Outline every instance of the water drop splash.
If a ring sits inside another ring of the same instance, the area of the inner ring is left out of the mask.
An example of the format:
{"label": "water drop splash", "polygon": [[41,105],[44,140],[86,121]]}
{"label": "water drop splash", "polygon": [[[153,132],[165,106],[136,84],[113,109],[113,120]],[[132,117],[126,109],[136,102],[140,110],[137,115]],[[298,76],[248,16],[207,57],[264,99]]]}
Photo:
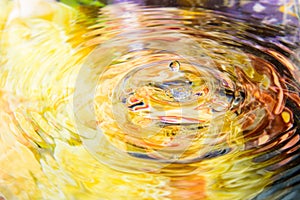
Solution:
{"label": "water drop splash", "polygon": [[175,100],[179,102],[183,101],[189,97],[190,97],[191,93],[192,93],[190,87],[185,84],[183,85],[179,84],[179,85],[175,83],[177,85],[175,86],[171,86],[171,87],[170,91],[174,99]]}
{"label": "water drop splash", "polygon": [[[1,53],[0,64],[0,145],[0,195],[8,199],[192,199],[292,199],[298,195],[299,179],[299,101],[299,27],[286,15],[287,24],[263,16],[263,12],[274,10],[266,7],[271,3],[262,0],[260,4],[242,4],[234,11],[242,11],[240,15],[228,8],[219,12],[204,9],[162,8],[126,3],[106,6],[99,11],[94,7],[81,7],[78,12],[55,2],[46,16],[23,18],[0,24]],[[0,19],[6,20],[6,12],[0,12]],[[251,6],[257,13],[246,11]],[[185,6],[190,2],[178,2]]]}

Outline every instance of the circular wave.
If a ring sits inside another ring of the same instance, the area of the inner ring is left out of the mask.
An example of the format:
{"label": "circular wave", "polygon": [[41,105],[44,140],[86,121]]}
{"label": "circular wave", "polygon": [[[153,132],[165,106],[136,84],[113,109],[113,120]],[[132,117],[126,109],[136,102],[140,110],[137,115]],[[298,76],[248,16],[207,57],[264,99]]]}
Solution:
{"label": "circular wave", "polygon": [[[75,89],[75,104],[79,130],[85,146],[101,162],[111,167],[125,172],[138,173],[146,172],[163,173],[173,176],[201,175],[207,177],[219,177],[210,182],[211,186],[221,190],[236,191],[245,198],[253,197],[274,180],[273,176],[287,166],[297,166],[299,138],[299,79],[298,72],[299,60],[295,53],[298,43],[287,44],[286,39],[295,30],[293,26],[287,27],[254,24],[240,19],[228,18],[221,14],[200,9],[192,11],[169,8],[154,9],[150,7],[139,7],[133,4],[119,4],[104,8],[101,12],[101,20],[86,37],[93,37],[85,45],[99,45],[90,55],[81,69]],[[246,191],[252,183],[252,196]],[[218,191],[210,196],[218,198]],[[225,185],[220,184],[220,180],[227,181]],[[182,171],[177,168],[187,168]],[[242,183],[246,179],[250,182]]]}
{"label": "circular wave", "polygon": [[[6,23],[0,23],[1,32],[0,105],[1,147],[0,198],[23,199],[177,199],[296,199],[299,195],[299,101],[299,29],[298,14],[291,12],[290,4],[282,5],[281,1],[262,1],[234,3],[233,8],[219,7],[220,12],[195,7],[203,5],[216,10],[218,5],[208,1],[194,2],[181,0],[177,5],[196,5],[192,8],[155,7],[126,3],[106,6],[98,12],[98,7],[82,6],[77,11],[58,3],[47,3],[36,6],[50,11],[46,13],[27,13],[16,19],[8,17],[13,6],[20,7],[12,2],[2,4],[0,18]],[[158,5],[173,6],[173,1],[152,1]],[[151,1],[135,2],[146,5]],[[225,1],[229,4],[237,1]]]}

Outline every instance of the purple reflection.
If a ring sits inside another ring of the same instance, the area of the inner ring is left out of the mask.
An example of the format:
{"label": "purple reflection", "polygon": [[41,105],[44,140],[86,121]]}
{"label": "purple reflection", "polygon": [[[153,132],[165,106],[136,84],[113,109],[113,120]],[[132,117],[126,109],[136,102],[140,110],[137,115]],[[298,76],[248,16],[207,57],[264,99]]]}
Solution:
{"label": "purple reflection", "polygon": [[112,0],[108,1],[108,4],[112,4],[123,3],[134,3],[140,5],[145,5],[145,1],[143,0]]}

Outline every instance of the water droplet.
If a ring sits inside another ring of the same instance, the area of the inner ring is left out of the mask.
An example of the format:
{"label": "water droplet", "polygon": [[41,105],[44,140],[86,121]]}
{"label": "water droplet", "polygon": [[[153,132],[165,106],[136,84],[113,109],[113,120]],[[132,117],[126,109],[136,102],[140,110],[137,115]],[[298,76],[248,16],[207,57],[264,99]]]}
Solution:
{"label": "water droplet", "polygon": [[169,64],[169,68],[173,71],[176,72],[178,72],[180,67],[180,62],[176,60],[174,61],[173,61]]}

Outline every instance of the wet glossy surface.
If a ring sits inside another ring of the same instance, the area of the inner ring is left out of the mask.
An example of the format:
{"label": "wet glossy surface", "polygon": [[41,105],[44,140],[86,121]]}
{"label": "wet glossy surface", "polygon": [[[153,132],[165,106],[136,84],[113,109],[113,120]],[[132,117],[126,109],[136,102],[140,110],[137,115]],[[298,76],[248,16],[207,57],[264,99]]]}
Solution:
{"label": "wet glossy surface", "polygon": [[[9,199],[196,199],[296,199],[299,194],[299,85],[299,29],[296,15],[289,14],[285,23],[247,15],[247,8],[263,11],[264,3],[259,4],[244,3],[239,9],[230,6],[226,13],[198,8],[152,7],[129,3],[123,3],[106,6],[97,15],[97,9],[81,9],[82,13],[58,4],[51,4],[54,12],[50,15],[16,19],[2,26],[1,40],[2,52],[0,75],[1,96],[0,101],[1,110],[0,139],[1,147],[0,194]],[[243,15],[228,12],[232,9],[240,11]]]}

